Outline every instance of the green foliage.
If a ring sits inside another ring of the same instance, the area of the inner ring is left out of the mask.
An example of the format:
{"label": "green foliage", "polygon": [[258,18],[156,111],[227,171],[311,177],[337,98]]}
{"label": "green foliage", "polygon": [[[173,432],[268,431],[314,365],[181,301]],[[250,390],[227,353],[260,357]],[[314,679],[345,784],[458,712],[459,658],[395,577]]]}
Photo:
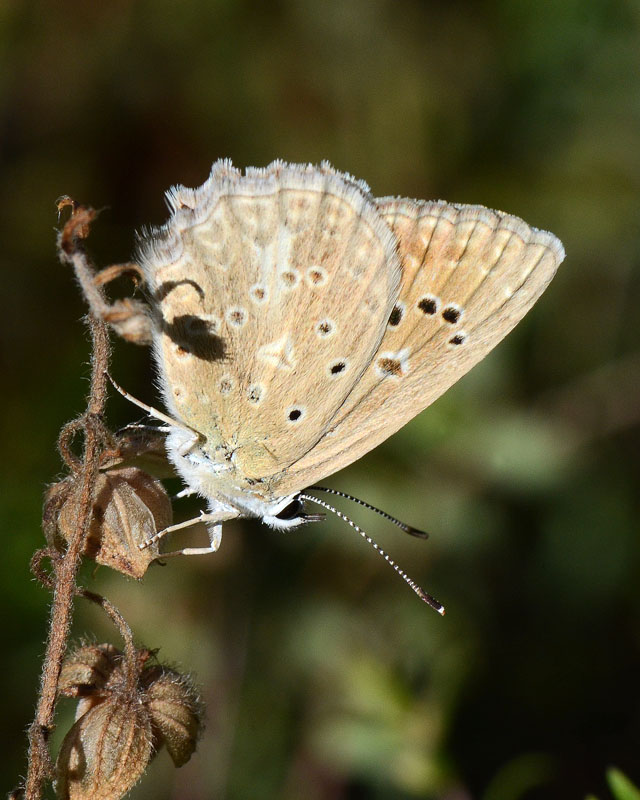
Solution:
{"label": "green foliage", "polygon": [[633,783],[629,779],[626,775],[616,768],[610,768],[607,772],[607,782],[615,800],[640,800],[640,789]]}
{"label": "green foliage", "polygon": [[[608,785],[614,800],[640,800],[640,789],[633,783],[629,779],[624,773],[612,767],[607,770],[606,776]],[[588,795],[584,800],[599,800],[595,795]]]}

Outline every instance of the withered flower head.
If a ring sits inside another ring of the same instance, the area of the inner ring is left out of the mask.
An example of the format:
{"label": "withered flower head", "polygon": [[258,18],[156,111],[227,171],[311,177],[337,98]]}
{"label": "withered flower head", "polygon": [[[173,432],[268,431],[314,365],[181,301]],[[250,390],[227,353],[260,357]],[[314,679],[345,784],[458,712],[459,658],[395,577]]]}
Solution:
{"label": "withered flower head", "polygon": [[118,800],[126,795],[143,774],[153,755],[153,745],[148,710],[131,699],[114,695],[93,706],[80,717],[67,734],[61,747],[56,766],[56,790],[59,797],[65,800]]}
{"label": "withered flower head", "polygon": [[146,688],[145,699],[151,718],[155,745],[159,748],[164,744],[176,767],[180,767],[188,761],[195,750],[198,738],[201,731],[203,710],[201,702],[192,682],[187,676],[167,667],[155,665],[144,670],[141,676],[141,682]]}
{"label": "withered flower head", "polygon": [[58,681],[58,690],[60,694],[70,697],[86,696],[104,688],[119,665],[123,657],[122,652],[110,644],[81,644],[68,655],[63,664]]}
{"label": "withered flower head", "polygon": [[[83,551],[83,555],[132,577],[141,578],[150,564],[159,554],[157,542],[140,551],[139,545],[153,537],[155,533],[171,524],[172,512],[170,500],[162,484],[150,475],[137,467],[115,469],[99,473],[96,484],[90,529]],[[80,494],[78,482],[73,475],[50,487],[45,496],[43,526],[48,544],[63,552],[74,533],[77,523]]]}
{"label": "withered flower head", "polygon": [[175,469],[168,460],[165,444],[167,435],[160,429],[147,426],[129,425],[114,433],[114,446],[101,454],[101,469],[110,470],[116,467],[137,467],[160,479],[176,477]]}
{"label": "withered flower head", "polygon": [[202,707],[196,689],[189,678],[172,669],[156,664],[147,665],[152,653],[145,649],[138,650],[132,662],[128,662],[125,654],[108,644],[82,644],[67,657],[61,673],[59,691],[63,694],[80,698],[75,723],[64,738],[56,764],[56,790],[61,800],[120,800],[139,779],[158,750],[165,744],[176,766],[183,766],[194,752],[202,726]]}

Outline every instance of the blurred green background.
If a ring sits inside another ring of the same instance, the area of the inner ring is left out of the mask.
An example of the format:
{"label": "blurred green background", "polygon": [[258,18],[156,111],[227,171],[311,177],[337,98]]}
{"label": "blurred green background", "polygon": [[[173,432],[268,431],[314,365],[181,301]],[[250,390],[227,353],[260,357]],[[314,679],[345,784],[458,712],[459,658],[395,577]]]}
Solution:
{"label": "blurred green background", "polygon": [[[342,504],[414,578],[447,605],[444,620],[422,605],[371,549],[339,520],[285,535],[254,524],[229,524],[219,554],[153,568],[140,585],[106,569],[83,569],[82,579],[120,606],[140,641],[195,674],[208,705],[208,729],[196,756],[178,771],[161,752],[132,798],[323,800],[581,798],[589,792],[610,799],[604,772],[612,764],[640,782],[640,552],[638,495],[640,450],[640,5],[632,0],[479,0],[475,2],[399,0],[103,0],[99,3],[2,0],[0,7],[0,263],[2,270],[2,398],[1,581],[5,638],[1,763],[2,787],[8,790],[24,772],[25,729],[32,716],[48,618],[48,594],[29,577],[29,555],[42,544],[40,517],[43,487],[62,472],[55,445],[59,426],[82,410],[88,383],[88,340],[79,291],[55,255],[56,198],[64,193],[104,210],[91,235],[90,250],[100,266],[131,258],[136,228],[166,219],[163,192],[174,183],[198,186],[217,157],[231,157],[237,166],[264,165],[274,159],[331,163],[368,181],[374,194],[446,199],[501,208],[559,235],[568,258],[539,304],[502,345],[432,407],[384,445],[329,481],[433,533],[428,543],[411,539],[360,508]],[[133,394],[157,403],[147,351],[116,342],[112,372]],[[118,642],[117,636],[95,610],[79,605],[73,634]],[[108,410],[114,427],[140,416],[119,397]],[[58,742],[74,712],[69,702],[61,704]],[[196,509],[183,501],[176,514],[186,516]]]}

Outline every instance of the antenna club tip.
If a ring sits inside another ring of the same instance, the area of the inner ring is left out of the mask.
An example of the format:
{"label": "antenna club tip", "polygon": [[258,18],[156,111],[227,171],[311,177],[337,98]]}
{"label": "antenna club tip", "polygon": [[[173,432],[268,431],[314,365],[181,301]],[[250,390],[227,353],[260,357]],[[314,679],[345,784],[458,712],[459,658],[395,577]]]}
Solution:
{"label": "antenna club tip", "polygon": [[423,590],[419,586],[415,590],[418,595],[421,599],[443,617],[445,614],[445,607],[438,601],[432,596]]}
{"label": "antenna club tip", "polygon": [[406,526],[405,532],[415,537],[423,539],[429,539],[429,533],[415,528],[411,526]]}

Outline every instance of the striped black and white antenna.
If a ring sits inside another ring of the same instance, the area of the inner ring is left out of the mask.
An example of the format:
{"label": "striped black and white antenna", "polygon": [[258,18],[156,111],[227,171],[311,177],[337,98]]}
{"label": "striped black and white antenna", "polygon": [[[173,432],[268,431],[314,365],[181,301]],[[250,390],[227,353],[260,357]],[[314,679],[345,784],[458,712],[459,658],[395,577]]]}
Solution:
{"label": "striped black and white antenna", "polygon": [[[331,512],[351,526],[394,570],[416,594],[418,597],[441,615],[445,615],[445,608],[438,600],[424,590],[409,577],[395,562],[364,530],[346,515],[328,503],[312,495],[304,493],[298,496],[300,500],[314,503]],[[378,509],[356,498],[338,491],[321,487],[311,487],[312,490],[329,492],[352,500],[380,514],[391,521],[399,527],[412,535],[418,535],[422,538],[426,538],[427,534],[403,523]]]}

